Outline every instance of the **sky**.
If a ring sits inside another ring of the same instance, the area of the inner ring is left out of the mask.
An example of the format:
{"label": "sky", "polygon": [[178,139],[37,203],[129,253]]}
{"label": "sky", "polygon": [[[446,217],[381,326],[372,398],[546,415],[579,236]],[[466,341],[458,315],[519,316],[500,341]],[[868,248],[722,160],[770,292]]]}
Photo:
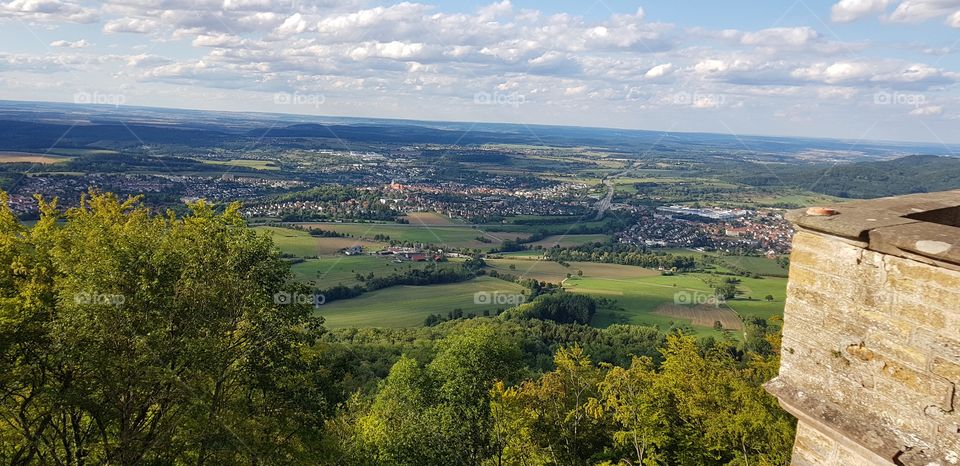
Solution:
{"label": "sky", "polygon": [[704,1],[540,0],[395,2],[307,0],[0,0],[0,99],[344,116],[588,126],[673,131],[842,138],[853,141],[896,140],[960,144],[960,0],[748,0]]}

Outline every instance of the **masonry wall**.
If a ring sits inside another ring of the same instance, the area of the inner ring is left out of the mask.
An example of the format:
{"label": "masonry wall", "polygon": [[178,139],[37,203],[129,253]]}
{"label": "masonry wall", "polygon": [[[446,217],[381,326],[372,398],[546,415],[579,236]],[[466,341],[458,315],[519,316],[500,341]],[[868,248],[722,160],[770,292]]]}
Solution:
{"label": "masonry wall", "polygon": [[960,380],[960,271],[867,250],[866,244],[801,229],[794,238],[784,324],[780,377],[768,384],[768,390],[779,398],[782,405],[800,419],[793,459],[794,464],[887,464],[960,465],[960,401],[956,390]]}

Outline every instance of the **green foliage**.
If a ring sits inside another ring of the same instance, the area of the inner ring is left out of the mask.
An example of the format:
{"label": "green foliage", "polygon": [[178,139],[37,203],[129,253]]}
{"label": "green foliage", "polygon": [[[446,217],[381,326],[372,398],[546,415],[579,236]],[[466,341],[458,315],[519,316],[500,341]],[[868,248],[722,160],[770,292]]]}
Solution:
{"label": "green foliage", "polygon": [[589,324],[597,308],[596,299],[586,295],[561,292],[551,294],[541,295],[532,302],[520,305],[515,309],[508,312],[508,317],[530,318],[554,321],[560,323],[566,323]]}
{"label": "green foliage", "polygon": [[610,263],[668,270],[694,270],[697,265],[695,259],[688,255],[676,255],[658,252],[648,252],[630,245],[615,243],[598,244],[594,243],[579,246],[572,248],[561,248],[557,247],[545,250],[545,259],[560,262],[570,262],[574,261]]}
{"label": "green foliage", "polygon": [[421,366],[411,358],[403,357],[394,365],[378,393],[368,414],[360,419],[357,441],[369,447],[373,461],[379,464],[398,465],[446,464],[455,465],[477,464],[492,453],[492,442],[488,434],[493,422],[490,409],[490,388],[495,380],[512,377],[519,360],[519,348],[489,327],[478,327],[453,336],[442,342],[440,351],[430,364]]}
{"label": "green foliage", "polygon": [[268,455],[282,462],[300,462],[315,433],[303,427],[320,422],[327,409],[318,386],[320,373],[305,352],[319,334],[320,325],[306,305],[276,306],[272,295],[282,291],[289,271],[268,240],[248,230],[233,205],[217,215],[209,205],[197,203],[188,217],[154,216],[133,199],[122,202],[111,195],[91,194],[79,207],[60,213],[54,204],[41,203],[41,218],[32,229],[23,228],[0,200],[0,375],[0,414],[9,422],[0,429],[0,460],[14,464],[33,462],[69,464],[96,463],[134,464],[139,462],[250,463]]}

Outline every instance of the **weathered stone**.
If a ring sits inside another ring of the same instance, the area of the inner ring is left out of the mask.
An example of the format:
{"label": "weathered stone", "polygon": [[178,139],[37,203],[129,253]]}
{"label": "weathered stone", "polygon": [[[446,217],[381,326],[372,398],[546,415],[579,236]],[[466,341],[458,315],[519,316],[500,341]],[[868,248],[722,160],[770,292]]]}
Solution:
{"label": "weathered stone", "polygon": [[960,383],[960,363],[947,360],[939,356],[935,356],[931,358],[930,367],[931,372],[952,382],[955,384]]}
{"label": "weathered stone", "polygon": [[837,215],[824,216],[793,212],[788,217],[800,227],[794,239],[784,323],[780,375],[765,386],[787,410],[800,419],[792,464],[885,464],[960,465],[960,413],[956,390],[960,380],[960,190],[826,206],[837,211]]}
{"label": "weathered stone", "polygon": [[923,328],[918,328],[914,333],[912,341],[915,345],[949,361],[960,363],[960,341],[953,339],[947,338],[929,329]]}
{"label": "weathered stone", "polygon": [[905,317],[921,325],[934,328],[943,328],[946,323],[945,313],[932,305],[921,302],[914,301],[913,299],[903,299],[897,301],[894,313]]}

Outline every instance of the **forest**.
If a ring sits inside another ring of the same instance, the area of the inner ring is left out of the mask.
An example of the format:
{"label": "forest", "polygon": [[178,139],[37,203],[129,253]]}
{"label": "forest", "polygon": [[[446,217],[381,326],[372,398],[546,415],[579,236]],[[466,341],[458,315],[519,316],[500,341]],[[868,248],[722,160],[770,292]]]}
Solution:
{"label": "forest", "polygon": [[188,215],[156,214],[135,199],[91,192],[69,210],[40,199],[40,219],[29,227],[18,220],[0,194],[0,461],[9,464],[122,464],[527,465],[788,464],[795,422],[761,386],[778,371],[779,321],[748,321],[743,338],[695,339],[676,329],[615,325],[602,329],[578,324],[592,304],[561,297],[543,298],[534,306],[497,316],[457,319],[418,329],[328,329],[312,304],[276,301],[277,293],[311,293],[291,280],[289,266],[268,237],[247,228],[235,205],[217,209],[203,202],[192,204]]}

